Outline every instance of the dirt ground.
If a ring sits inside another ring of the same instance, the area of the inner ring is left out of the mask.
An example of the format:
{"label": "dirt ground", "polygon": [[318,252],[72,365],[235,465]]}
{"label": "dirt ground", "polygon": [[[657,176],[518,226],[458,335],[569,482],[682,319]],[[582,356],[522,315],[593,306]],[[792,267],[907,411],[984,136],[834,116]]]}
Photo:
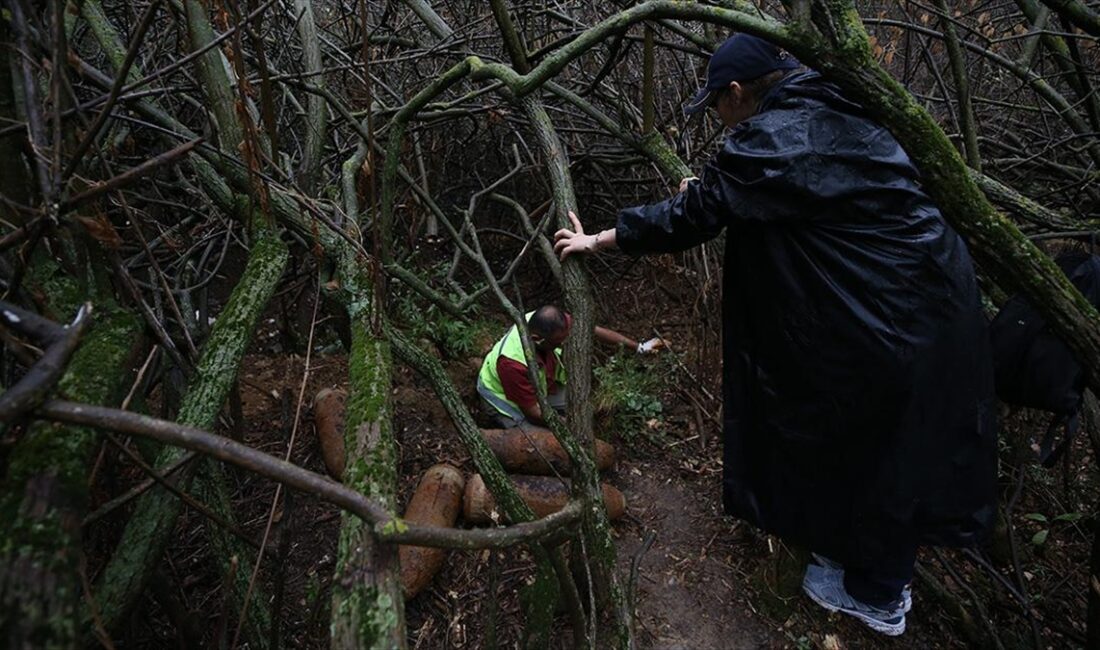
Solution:
{"label": "dirt ground", "polygon": [[[639,338],[657,333],[677,343],[675,363],[663,364],[661,424],[654,431],[625,440],[613,435],[619,462],[604,478],[627,495],[627,514],[614,525],[620,577],[634,586],[638,647],[653,650],[769,648],[925,648],[966,647],[944,606],[918,580],[906,635],[895,641],[871,634],[854,622],[825,613],[799,593],[800,566],[779,541],[721,514],[717,339],[713,327],[714,297],[684,290],[701,282],[666,274],[658,259],[654,264],[626,267],[617,280],[656,288],[646,292],[618,292],[596,285],[605,302],[602,323]],[[500,648],[519,647],[523,628],[519,593],[533,573],[531,559],[523,549],[498,552],[453,552],[430,586],[406,605],[409,646],[415,648],[482,648],[494,636]],[[243,442],[274,455],[284,456],[291,431],[295,438],[291,461],[315,472],[325,472],[308,405],[321,388],[343,386],[347,365],[333,334],[320,327],[305,389],[301,390],[304,357],[283,351],[277,314],[265,319],[240,373]],[[286,648],[327,648],[329,597],[340,519],[338,510],[307,497],[293,496],[278,509],[259,576],[273,599],[282,597],[277,617]],[[200,515],[187,511],[158,580],[166,587],[142,603],[118,646],[127,648],[210,647],[233,638],[237,614],[224,600]],[[424,470],[438,462],[450,462],[469,476],[475,471],[443,407],[419,377],[399,364],[395,366],[393,397],[395,429],[399,448],[399,506],[403,508]],[[1040,595],[1082,611],[1082,588],[1072,563],[1087,555],[1087,535],[1059,523],[1057,547],[1068,559],[1046,574],[1032,569]],[[242,531],[254,540],[263,536],[275,489],[272,483],[231,470],[227,472]],[[475,359],[444,359],[449,374],[478,418]],[[112,537],[126,517],[122,510],[92,529],[91,573],[97,557],[109,555]],[[130,487],[125,482],[96,486],[99,503]],[[996,600],[998,620],[1020,621],[1010,600]],[[559,648],[571,645],[567,618],[559,615]],[[968,566],[960,562],[962,582],[979,580]],[[1073,461],[1076,468],[1091,462],[1084,452]],[[140,473],[102,472],[140,480]],[[533,292],[532,302],[557,298]],[[949,577],[943,581],[956,592],[960,586]],[[1024,503],[1019,512],[1041,506]],[[300,394],[302,410],[295,429]],[[1063,511],[1083,507],[1067,503]]]}
{"label": "dirt ground", "polygon": [[[735,523],[718,518],[714,502],[699,488],[718,487],[712,475],[686,479],[677,467],[655,461],[627,459],[620,463],[615,482],[633,499],[630,517],[617,527],[620,569],[626,576],[641,551],[636,574],[638,613],[637,630],[641,647],[682,650],[706,647],[732,649],[782,647],[786,638],[756,615],[744,586],[746,571],[743,536]],[[653,543],[646,551],[644,545],[651,533]]]}
{"label": "dirt ground", "polygon": [[[745,582],[750,562],[745,555],[758,540],[739,531],[740,525],[718,515],[719,463],[702,459],[714,456],[713,444],[701,450],[696,439],[664,449],[651,442],[636,451],[620,444],[618,465],[603,478],[626,493],[629,513],[615,525],[621,575],[628,577],[635,562],[639,647],[659,649],[784,647],[790,639],[754,613]],[[504,648],[518,642],[522,627],[517,591],[530,574],[529,558],[522,551],[502,553],[454,553],[430,587],[407,605],[411,648],[481,648],[490,616],[490,592],[494,588],[498,598],[497,637]],[[301,497],[293,505],[292,539],[284,573],[288,597],[284,625],[301,647],[323,647],[327,629],[327,588],[333,567],[339,518],[334,509]],[[468,476],[475,472],[445,411],[416,375],[399,370],[393,398],[401,457],[402,503],[409,498],[422,471],[436,462],[452,462]],[[288,385],[294,372],[301,372],[301,359],[255,355],[246,360],[248,382],[243,397],[249,441],[274,453],[280,431],[281,403],[253,386]],[[314,360],[308,396],[325,386],[338,385],[344,369],[344,358],[335,356]],[[296,445],[296,461],[315,471],[324,471],[312,428],[305,422]],[[242,509],[253,522],[263,518],[271,496],[256,493]],[[471,386],[474,376],[469,365],[451,369],[457,384]],[[485,579],[495,564],[496,586]],[[568,631],[563,617],[561,639],[567,645]],[[648,534],[656,535],[647,550],[642,547]],[[681,446],[692,446],[692,454],[679,453]]]}
{"label": "dirt ground", "polygon": [[[774,542],[720,512],[720,467],[717,441],[712,437],[702,446],[696,436],[618,444],[618,465],[603,478],[621,489],[628,498],[628,514],[614,526],[621,577],[634,576],[639,647],[663,650],[809,647],[859,647],[878,640],[846,621],[828,617],[797,595],[777,607],[766,576],[783,552]],[[430,587],[407,604],[411,648],[480,648],[493,619],[500,647],[513,647],[520,639],[522,624],[518,592],[530,575],[530,558],[523,551],[453,553]],[[307,498],[296,498],[292,507],[289,553],[283,571],[287,592],[283,626],[298,648],[326,647],[329,588],[340,516],[335,509]],[[395,419],[401,456],[401,504],[407,501],[423,471],[439,461],[454,464],[468,476],[475,472],[444,410],[414,374],[401,369],[394,390]],[[275,454],[280,450],[282,403],[255,386],[282,385],[296,394],[295,374],[301,372],[301,359],[255,355],[246,359],[247,381],[243,399],[248,429],[246,440]],[[237,501],[249,528],[261,533],[272,493],[271,486],[248,480]],[[322,387],[339,385],[346,367],[341,356],[315,358],[306,399]],[[294,459],[314,471],[323,471],[318,444],[308,420],[302,423]],[[911,645],[920,638],[921,612],[913,613],[908,644],[890,644],[899,647],[943,647],[938,643]],[[465,363],[452,371],[456,382],[473,382],[473,371]],[[562,647],[568,647],[569,634],[565,617],[560,618]],[[201,552],[204,539],[196,528],[194,535],[194,552]],[[493,615],[492,593],[499,599]],[[760,611],[770,601],[770,611]]]}

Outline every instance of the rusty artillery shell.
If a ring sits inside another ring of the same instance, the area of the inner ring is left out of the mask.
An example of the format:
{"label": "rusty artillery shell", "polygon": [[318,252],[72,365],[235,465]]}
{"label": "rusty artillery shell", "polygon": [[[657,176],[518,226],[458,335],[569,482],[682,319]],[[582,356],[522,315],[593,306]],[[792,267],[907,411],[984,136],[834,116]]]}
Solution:
{"label": "rusty artillery shell", "polygon": [[[426,470],[405,511],[404,519],[407,523],[445,527],[453,527],[460,511],[465,480],[459,469],[447,464],[438,464]],[[406,599],[412,598],[428,585],[443,564],[447,553],[446,549],[401,545],[399,549],[400,570],[403,589]]]}
{"label": "rusty artillery shell", "polygon": [[[570,465],[568,456],[551,431],[541,428],[531,428],[524,430],[517,428],[508,429],[482,429],[481,433],[490,448],[508,471],[524,474],[543,475],[554,475],[554,470],[562,474],[569,474]],[[612,445],[601,440],[596,440],[596,461],[598,470],[605,470],[612,466],[615,460],[615,450]]]}
{"label": "rusty artillery shell", "polygon": [[[569,480],[543,476],[510,475],[510,478],[523,499],[540,519],[562,509],[568,501],[570,494]],[[466,484],[464,503],[464,517],[467,523],[483,524],[492,522],[491,513],[496,507],[495,500],[479,474],[475,474]],[[615,520],[622,516],[626,508],[625,497],[621,491],[606,483],[601,483],[604,502],[610,519]]]}
{"label": "rusty artillery shell", "polygon": [[345,405],[347,394],[346,390],[326,388],[317,393],[313,402],[314,421],[325,466],[331,477],[341,481],[345,465],[344,433],[345,425]]}

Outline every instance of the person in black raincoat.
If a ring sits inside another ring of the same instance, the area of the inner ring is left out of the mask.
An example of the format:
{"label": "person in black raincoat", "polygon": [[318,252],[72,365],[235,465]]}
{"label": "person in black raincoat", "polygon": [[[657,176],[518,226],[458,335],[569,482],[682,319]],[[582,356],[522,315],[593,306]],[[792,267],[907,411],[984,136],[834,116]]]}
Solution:
{"label": "person in black raincoat", "polygon": [[826,608],[850,613],[881,633],[901,634],[918,544],[969,545],[984,538],[995,518],[996,421],[991,358],[972,262],[965,245],[921,187],[918,172],[891,133],[827,81],[766,41],[741,33],[728,40],[710,59],[707,85],[687,110],[714,107],[730,131],[719,153],[669,201],[621,210],[615,227],[589,236],[571,212],[574,229],[558,231],[555,246],[561,257],[615,246],[630,254],[679,252],[725,233],[723,296],[724,505],[727,512],[816,552],[803,584],[808,594]]}

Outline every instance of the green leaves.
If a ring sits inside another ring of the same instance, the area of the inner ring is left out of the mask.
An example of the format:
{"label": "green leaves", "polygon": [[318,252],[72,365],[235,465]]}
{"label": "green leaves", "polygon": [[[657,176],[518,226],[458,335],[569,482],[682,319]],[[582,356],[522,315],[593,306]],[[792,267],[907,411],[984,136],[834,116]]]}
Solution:
{"label": "green leaves", "polygon": [[625,438],[630,439],[640,432],[652,430],[654,421],[658,423],[664,412],[664,405],[660,398],[663,381],[668,372],[660,358],[653,360],[644,359],[633,353],[624,351],[609,358],[604,365],[594,368],[594,374],[599,386],[595,392],[594,402],[597,411],[610,413],[613,428]]}
{"label": "green leaves", "polygon": [[[1057,515],[1051,519],[1040,513],[1030,513],[1023,515],[1024,519],[1042,524],[1049,524],[1053,522],[1063,522],[1070,523],[1077,522],[1085,516],[1085,513],[1079,512],[1070,512]],[[1042,546],[1047,541],[1050,531],[1050,527],[1045,527],[1033,535],[1031,539],[1031,543],[1036,546]]]}

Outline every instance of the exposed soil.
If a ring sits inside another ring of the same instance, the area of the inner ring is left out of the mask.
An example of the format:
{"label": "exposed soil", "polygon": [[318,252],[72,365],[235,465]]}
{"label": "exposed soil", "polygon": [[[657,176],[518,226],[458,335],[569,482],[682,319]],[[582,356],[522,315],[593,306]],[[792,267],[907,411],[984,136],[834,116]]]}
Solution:
{"label": "exposed soil", "polygon": [[[707,284],[670,272],[657,257],[653,262],[625,268],[616,281],[647,289],[625,293],[598,286],[606,314],[600,322],[640,338],[658,332],[675,343],[675,361],[653,366],[666,373],[660,398],[665,406],[659,422],[624,439],[613,436],[620,460],[604,478],[625,492],[629,511],[615,526],[621,577],[634,576],[638,647],[669,650],[704,648],[935,648],[967,646],[947,608],[919,580],[914,586],[915,603],[905,636],[895,641],[871,634],[853,621],[825,613],[798,592],[802,567],[779,541],[721,514],[717,340],[712,325],[716,296],[686,291]],[[494,635],[499,648],[518,647],[524,627],[518,593],[532,576],[531,559],[523,549],[501,552],[453,553],[429,587],[406,605],[409,643],[412,648],[481,648]],[[280,620],[286,648],[325,648],[328,640],[329,594],[341,516],[337,508],[297,495],[277,513],[261,575],[272,596],[281,580],[285,589]],[[200,515],[187,511],[162,572],[170,598],[148,598],[123,635],[120,647],[149,648],[211,646],[220,638],[233,639],[237,613],[226,608]],[[304,358],[283,351],[277,314],[266,320],[241,371],[242,437],[247,444],[275,455],[284,456],[298,401]],[[394,379],[394,421],[400,456],[399,506],[403,508],[424,470],[439,462],[452,463],[468,476],[475,471],[443,407],[419,377],[398,364]],[[1035,595],[1072,611],[1083,611],[1084,572],[1077,567],[1089,550],[1085,523],[1053,523],[1046,559],[1026,541],[1043,525],[1028,520],[1017,534],[1026,570],[1041,559],[1044,566],[1029,569]],[[346,383],[346,362],[328,325],[319,329],[317,346],[330,352],[313,354],[291,461],[313,471],[325,472],[308,408],[316,391]],[[1037,493],[1049,496],[1061,511],[1087,510],[1086,499],[1095,474],[1085,441],[1079,441],[1060,490],[1053,472],[1034,472]],[[253,539],[262,539],[275,490],[272,483],[229,470],[240,527]],[[996,620],[1022,627],[1020,611],[995,582],[952,553],[959,578],[946,575],[929,552],[920,557],[958,599],[968,585],[986,585]],[[454,383],[479,418],[474,386],[479,359],[443,359]],[[122,510],[93,527],[90,569],[94,576],[97,558],[106,556],[126,514]],[[95,489],[98,504],[144,478],[131,468],[117,464],[100,475],[124,477]],[[1051,505],[1027,491],[1016,513],[1051,511]],[[1039,425],[1017,418],[1005,438],[1010,440]],[[559,648],[571,645],[565,614],[559,617]],[[596,422],[599,433],[608,431],[606,413]],[[278,555],[282,536],[287,536],[286,557]],[[1073,621],[1067,634],[1081,634],[1083,627]],[[305,299],[294,309],[309,312]],[[1008,576],[1008,564],[997,569]]]}
{"label": "exposed soil", "polygon": [[[638,631],[641,647],[681,650],[700,648],[754,648],[783,646],[784,637],[753,613],[743,578],[745,574],[745,544],[736,524],[718,517],[713,501],[703,491],[717,486],[713,465],[705,469],[702,476],[688,478],[675,463],[663,463],[653,460],[630,460],[620,463],[617,482],[632,499],[632,517],[617,529],[621,571],[627,576],[634,559],[642,551],[637,567]],[[649,533],[655,535],[647,552],[643,547]]]}
{"label": "exposed soil", "polygon": [[[786,639],[755,615],[743,584],[746,550],[756,541],[739,533],[739,525],[718,516],[716,501],[720,465],[693,457],[669,450],[638,442],[647,448],[634,450],[619,444],[619,465],[604,478],[627,493],[630,514],[615,526],[622,575],[626,575],[639,552],[636,593],[641,648],[738,648],[781,647]],[[520,638],[522,624],[517,592],[530,573],[525,552],[453,554],[430,588],[408,604],[410,646],[425,648],[480,648],[488,623],[491,565],[496,565],[498,606],[497,638],[505,648]],[[334,508],[300,497],[293,505],[293,539],[285,568],[287,603],[284,626],[301,647],[323,647],[327,624],[327,589],[331,576],[340,517]],[[432,393],[407,371],[399,371],[393,396],[401,457],[402,503],[410,496],[421,473],[436,462],[451,462],[469,475],[474,471],[447,415]],[[301,358],[255,355],[245,360],[247,386],[242,395],[248,443],[278,454],[282,403],[253,386],[286,386],[296,394],[293,374],[302,372]],[[314,360],[307,398],[325,386],[338,385],[345,369],[343,357],[329,356]],[[239,506],[252,527],[261,533],[272,490],[257,484]],[[296,445],[295,461],[315,471],[324,471],[310,424],[305,422]],[[451,364],[458,386],[472,386],[474,376],[471,364]],[[652,530],[657,536],[648,551],[641,552],[644,538]],[[681,444],[693,446],[701,456],[697,440]],[[203,545],[201,534],[195,539],[196,551]]]}

